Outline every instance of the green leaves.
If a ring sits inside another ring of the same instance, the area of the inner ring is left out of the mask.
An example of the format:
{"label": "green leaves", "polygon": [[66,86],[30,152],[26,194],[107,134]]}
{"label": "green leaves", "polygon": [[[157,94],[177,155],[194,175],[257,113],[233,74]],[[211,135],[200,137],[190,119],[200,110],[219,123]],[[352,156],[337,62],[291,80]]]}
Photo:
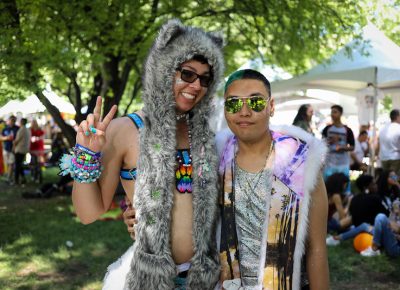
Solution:
{"label": "green leaves", "polygon": [[[9,0],[0,2],[0,80],[15,88],[29,90],[40,87],[48,81],[60,94],[68,96],[77,111],[100,93],[111,100],[106,106],[121,103],[128,105],[141,94],[137,83],[140,79],[144,60],[160,26],[168,19],[178,17],[186,24],[199,26],[209,31],[220,30],[225,34],[227,44],[224,50],[228,74],[251,58],[260,57],[264,63],[279,66],[292,73],[301,72],[330,55],[352,37],[358,33],[368,18],[377,21],[378,26],[387,28],[396,41],[400,41],[398,30],[399,17],[398,2],[392,1],[380,6],[377,0],[373,1],[344,0],[338,1],[314,0],[291,0],[279,1],[249,0],[207,1],[173,0],[136,1],[126,0],[72,0],[67,2],[60,0],[47,1]],[[0,95],[6,94],[1,90]]]}

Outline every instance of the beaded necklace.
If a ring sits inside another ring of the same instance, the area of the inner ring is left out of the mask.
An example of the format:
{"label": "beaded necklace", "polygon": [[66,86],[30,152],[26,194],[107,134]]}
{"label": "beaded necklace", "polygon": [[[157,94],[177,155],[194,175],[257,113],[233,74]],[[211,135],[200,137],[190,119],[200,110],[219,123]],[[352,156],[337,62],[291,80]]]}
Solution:
{"label": "beaded necklace", "polygon": [[176,157],[177,163],[177,168],[175,173],[176,181],[176,188],[178,192],[183,194],[185,193],[192,194],[192,171],[191,138],[192,137],[190,123],[189,118],[189,114],[176,115],[176,120],[179,121],[185,118],[188,130],[189,149],[178,149]]}

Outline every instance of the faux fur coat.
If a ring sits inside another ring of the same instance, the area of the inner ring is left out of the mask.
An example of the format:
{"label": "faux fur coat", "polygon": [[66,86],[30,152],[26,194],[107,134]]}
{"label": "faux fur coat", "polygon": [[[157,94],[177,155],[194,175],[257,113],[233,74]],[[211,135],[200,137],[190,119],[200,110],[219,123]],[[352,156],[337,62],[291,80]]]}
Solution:
{"label": "faux fur coat", "polygon": [[125,283],[125,289],[174,289],[173,279],[177,274],[176,266],[171,256],[170,239],[171,212],[173,205],[173,186],[175,182],[176,152],[176,123],[175,98],[172,90],[176,69],[184,62],[189,60],[195,55],[203,55],[208,61],[213,79],[206,94],[191,112],[190,124],[192,133],[191,146],[193,173],[193,236],[194,256],[190,261],[191,265],[187,280],[187,289],[212,289],[218,279],[219,271],[219,263],[215,240],[215,224],[217,216],[217,158],[214,142],[214,133],[210,130],[208,121],[211,113],[211,99],[216,89],[224,68],[222,50],[223,40],[220,35],[205,32],[199,29],[185,26],[177,20],[172,20],[163,25],[144,65],[143,89],[144,115],[144,126],[140,133],[140,155],[137,166],[138,172],[135,188],[134,205],[137,213],[136,238],[131,268]]}

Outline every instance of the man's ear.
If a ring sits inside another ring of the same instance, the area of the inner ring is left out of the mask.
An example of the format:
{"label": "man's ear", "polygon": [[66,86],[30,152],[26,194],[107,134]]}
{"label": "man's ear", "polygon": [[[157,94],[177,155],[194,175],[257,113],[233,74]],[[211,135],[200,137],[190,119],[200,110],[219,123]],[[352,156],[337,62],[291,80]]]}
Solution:
{"label": "man's ear", "polygon": [[272,96],[272,94],[269,102],[270,110],[270,117],[274,117],[273,116],[275,112],[274,98]]}
{"label": "man's ear", "polygon": [[161,28],[158,36],[155,43],[156,48],[157,48],[161,49],[166,47],[170,42],[182,33],[183,33],[185,28],[181,22],[177,19],[172,19],[165,23]]}

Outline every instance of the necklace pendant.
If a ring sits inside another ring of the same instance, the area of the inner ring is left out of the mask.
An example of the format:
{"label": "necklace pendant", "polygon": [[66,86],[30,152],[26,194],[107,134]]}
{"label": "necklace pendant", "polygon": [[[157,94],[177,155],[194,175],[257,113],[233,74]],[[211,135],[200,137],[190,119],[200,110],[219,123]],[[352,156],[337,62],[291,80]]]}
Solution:
{"label": "necklace pendant", "polygon": [[187,118],[188,114],[186,113],[182,114],[176,115],[176,120],[179,121],[185,118]]}
{"label": "necklace pendant", "polygon": [[183,152],[182,150],[182,155],[184,163],[184,165],[188,166],[189,165],[191,164],[191,159],[188,151],[184,150]]}

